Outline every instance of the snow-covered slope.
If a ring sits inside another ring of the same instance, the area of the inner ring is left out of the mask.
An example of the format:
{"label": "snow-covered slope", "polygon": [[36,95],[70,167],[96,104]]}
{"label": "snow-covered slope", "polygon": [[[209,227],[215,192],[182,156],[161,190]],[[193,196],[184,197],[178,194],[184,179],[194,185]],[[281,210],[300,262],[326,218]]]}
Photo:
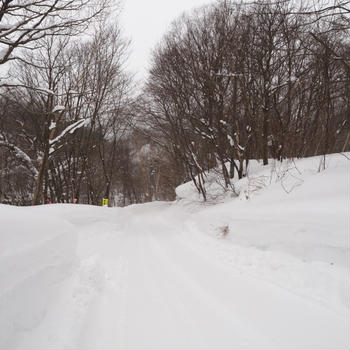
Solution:
{"label": "snow-covered slope", "polygon": [[238,196],[223,192],[215,172],[208,176],[210,202],[202,203],[191,184],[182,185],[176,190],[180,199],[173,203],[158,202],[121,208],[101,208],[79,205],[48,205],[32,208],[16,208],[0,205],[0,349],[147,349],[343,349],[349,346],[349,270],[350,266],[349,227],[349,162],[348,154],[327,156],[326,170],[319,171],[320,157],[262,167],[258,162],[251,162],[249,176],[234,185]]}
{"label": "snow-covered slope", "polygon": [[[235,188],[239,197],[235,199],[229,199],[229,194],[225,197],[221,186],[209,185],[209,197],[220,199],[221,204],[210,206],[195,214],[187,224],[189,229],[203,241],[203,232],[214,239],[220,253],[218,258],[222,258],[246,273],[252,273],[270,281],[334,307],[350,306],[350,277],[349,273],[350,259],[350,227],[349,223],[350,183],[349,179],[350,161],[342,155],[337,154],[326,157],[326,170],[319,171],[321,156],[295,161],[277,162],[264,167],[255,162],[249,171],[249,176],[237,182]],[[188,203],[198,196],[192,182],[181,186],[176,192]],[[206,238],[206,243],[212,245],[214,240]]]}

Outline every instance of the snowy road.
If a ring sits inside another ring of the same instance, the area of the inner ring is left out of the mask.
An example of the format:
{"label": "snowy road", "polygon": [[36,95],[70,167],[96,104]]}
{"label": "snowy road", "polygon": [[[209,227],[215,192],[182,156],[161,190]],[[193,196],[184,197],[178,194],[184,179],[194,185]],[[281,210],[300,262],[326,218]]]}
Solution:
{"label": "snowy road", "polygon": [[[14,350],[137,349],[161,350],[172,349],[196,349],[337,350],[349,348],[350,280],[349,205],[350,191],[348,159],[335,154],[329,161],[327,172],[315,171],[319,163],[316,157],[298,161],[297,175],[283,177],[284,187],[289,184],[293,191],[286,194],[279,182],[267,184],[249,200],[233,197],[215,205],[196,202],[197,194],[190,183],[179,186],[178,196],[183,199],[172,203],[156,202],[119,208],[104,208],[85,205],[49,205],[20,208],[0,204],[0,349]],[[269,179],[269,169],[256,165],[255,176],[240,183],[242,194],[252,194],[256,180]],[[278,174],[290,174],[282,169]]]}
{"label": "snowy road", "polygon": [[258,278],[250,277],[221,260],[216,259],[215,247],[198,241],[198,237],[183,229],[184,223],[190,214],[187,209],[164,203],[156,203],[145,207],[135,206],[116,212],[108,209],[97,217],[72,217],[71,221],[79,232],[78,266],[72,277],[60,285],[60,291],[56,291],[44,320],[36,329],[24,336],[16,347],[23,349],[54,349],[58,348],[73,349],[77,348],[88,349],[334,349],[342,349],[346,343],[347,326],[344,315],[338,314],[313,301],[297,295]]}

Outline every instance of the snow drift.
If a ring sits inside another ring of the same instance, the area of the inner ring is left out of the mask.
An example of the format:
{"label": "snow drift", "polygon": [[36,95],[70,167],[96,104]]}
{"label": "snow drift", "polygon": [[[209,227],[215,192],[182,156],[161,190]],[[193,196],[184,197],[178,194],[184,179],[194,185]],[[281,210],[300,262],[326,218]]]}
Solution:
{"label": "snow drift", "polygon": [[57,284],[69,274],[76,257],[77,235],[73,226],[63,220],[50,215],[43,215],[39,212],[30,208],[18,208],[1,205],[0,210],[0,311],[0,348],[8,348],[16,338],[16,334],[36,328],[44,318],[49,307],[47,303],[50,295],[55,291]]}

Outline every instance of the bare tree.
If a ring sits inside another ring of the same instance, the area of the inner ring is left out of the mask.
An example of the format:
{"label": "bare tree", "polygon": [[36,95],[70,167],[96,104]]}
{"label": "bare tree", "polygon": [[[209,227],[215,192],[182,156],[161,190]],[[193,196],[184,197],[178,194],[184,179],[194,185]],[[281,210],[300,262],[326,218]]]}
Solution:
{"label": "bare tree", "polygon": [[33,49],[39,46],[38,40],[48,36],[68,35],[72,35],[76,34],[80,31],[84,30],[91,20],[103,14],[109,4],[108,0],[101,0],[98,2],[91,0],[34,0],[29,2],[25,1],[2,0],[0,6],[0,65],[12,60],[19,59],[24,59],[19,55],[14,54],[20,49]]}
{"label": "bare tree", "polygon": [[[207,170],[215,166],[219,166],[227,188],[231,188],[231,180],[236,169],[239,179],[245,174],[244,164],[251,158],[262,159],[265,165],[270,157],[281,160],[286,157],[326,153],[345,148],[350,137],[346,137],[347,124],[345,114],[349,110],[348,93],[345,87],[348,80],[345,57],[338,54],[348,52],[348,45],[341,34],[346,28],[335,14],[331,16],[333,23],[325,23],[327,16],[314,11],[315,21],[308,22],[304,9],[296,9],[290,1],[257,1],[247,5],[238,5],[224,0],[214,5],[201,8],[178,19],[154,52],[147,88],[149,99],[147,113],[153,135],[162,134],[161,144],[173,154],[173,159],[180,160],[185,167],[187,176],[192,179],[202,195],[206,197],[205,183]],[[338,3],[335,11],[339,10],[343,4]]]}
{"label": "bare tree", "polygon": [[[127,52],[128,42],[122,38],[119,28],[115,25],[107,28],[98,27],[92,39],[80,44],[72,41],[70,37],[48,37],[40,40],[41,47],[34,52],[28,52],[23,60],[19,61],[14,72],[21,87],[11,93],[28,105],[37,106],[37,120],[41,119],[36,132],[35,145],[37,153],[33,161],[37,168],[33,199],[33,204],[40,204],[44,198],[54,197],[56,201],[70,201],[74,198],[79,199],[83,181],[87,181],[93,204],[98,204],[101,197],[109,194],[113,179],[118,141],[125,130],[126,123],[122,120],[126,113],[130,82],[130,77],[124,72],[124,64]],[[95,172],[104,174],[96,187],[98,177]],[[70,137],[74,133],[80,135],[78,139]],[[41,86],[41,90],[29,88],[32,86]],[[105,189],[103,194],[98,187],[102,185]]]}

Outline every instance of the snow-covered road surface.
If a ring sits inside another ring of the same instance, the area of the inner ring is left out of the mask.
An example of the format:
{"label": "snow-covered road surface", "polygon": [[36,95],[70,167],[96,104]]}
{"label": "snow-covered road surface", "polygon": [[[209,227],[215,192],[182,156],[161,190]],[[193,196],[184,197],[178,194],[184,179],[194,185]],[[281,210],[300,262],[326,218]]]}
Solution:
{"label": "snow-covered road surface", "polygon": [[[336,155],[331,158],[332,167],[321,173],[315,171],[314,159],[301,160],[298,164],[298,178],[283,176],[285,186],[289,180],[293,192],[282,191],[280,183],[272,183],[250,200],[231,199],[212,205],[193,202],[190,184],[183,185],[179,192],[183,199],[174,203],[157,202],[120,208],[104,208],[80,205],[51,205],[23,208],[0,205],[0,350],[147,349],[195,349],[338,350],[349,348],[350,266],[349,214],[348,209],[350,192],[348,160]],[[267,180],[268,168],[258,168],[254,175]],[[244,181],[255,191],[256,177]]]}
{"label": "snow-covered road surface", "polygon": [[143,206],[134,206],[117,212],[109,209],[100,210],[95,218],[91,209],[76,217],[72,214],[70,219],[78,233],[78,261],[70,278],[56,286],[60,289],[54,291],[44,318],[36,328],[20,332],[20,341],[16,341],[16,348],[25,349],[243,349],[343,349],[347,341],[347,324],[345,316],[315,302],[258,278],[247,275],[215,258],[215,248],[198,242],[198,238],[183,230],[186,220],[190,214],[188,210],[169,203],[156,203]]}

